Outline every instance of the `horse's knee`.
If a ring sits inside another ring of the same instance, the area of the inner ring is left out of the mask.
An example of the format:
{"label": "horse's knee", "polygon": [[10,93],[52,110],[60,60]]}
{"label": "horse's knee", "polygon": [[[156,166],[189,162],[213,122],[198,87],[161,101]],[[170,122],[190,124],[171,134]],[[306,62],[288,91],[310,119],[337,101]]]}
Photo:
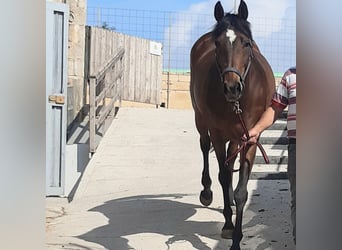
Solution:
{"label": "horse's knee", "polygon": [[247,201],[248,193],[247,189],[236,189],[234,192],[234,199],[236,203],[236,205],[244,205],[246,202]]}

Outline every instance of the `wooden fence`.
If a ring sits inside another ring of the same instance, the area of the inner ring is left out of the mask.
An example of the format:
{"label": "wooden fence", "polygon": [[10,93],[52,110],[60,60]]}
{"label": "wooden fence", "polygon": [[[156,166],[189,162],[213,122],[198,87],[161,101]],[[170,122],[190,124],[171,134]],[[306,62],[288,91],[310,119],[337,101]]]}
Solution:
{"label": "wooden fence", "polygon": [[118,101],[121,102],[122,93],[123,71],[123,62],[124,50],[122,47],[113,58],[102,68],[95,74],[91,74],[89,77],[89,101],[90,105],[89,116],[89,144],[91,153],[95,152],[99,142],[97,139],[98,128],[102,127],[102,134],[105,133],[112,121],[116,113],[116,108],[113,104]]}
{"label": "wooden fence", "polygon": [[88,64],[89,74],[93,74],[105,65],[115,54],[118,50],[118,48],[124,48],[125,51],[123,79],[124,78],[122,99],[129,101],[148,103],[160,105],[160,100],[162,77],[162,51],[161,44],[153,41],[127,35],[96,27],[92,27],[86,26],[86,32],[87,40],[90,45],[88,48],[90,55]]}
{"label": "wooden fence", "polygon": [[[121,105],[121,100],[147,103],[159,105],[160,103],[162,76],[162,52],[161,44],[148,40],[117,33],[112,31],[96,27],[86,26],[85,72],[89,96],[89,142],[90,152],[94,153],[102,137],[111,123],[118,109]],[[118,101],[119,105],[115,106]]]}

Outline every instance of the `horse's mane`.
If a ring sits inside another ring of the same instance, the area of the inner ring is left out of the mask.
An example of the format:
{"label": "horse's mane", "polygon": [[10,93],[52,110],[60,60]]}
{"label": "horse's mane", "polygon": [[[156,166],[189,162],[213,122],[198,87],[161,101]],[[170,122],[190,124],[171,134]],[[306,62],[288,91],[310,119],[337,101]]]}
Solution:
{"label": "horse's mane", "polygon": [[222,32],[226,30],[230,27],[234,28],[238,31],[242,33],[250,39],[253,40],[252,35],[252,33],[250,27],[250,23],[242,18],[234,14],[228,13],[215,25],[215,26],[212,32],[212,35],[215,40]]}

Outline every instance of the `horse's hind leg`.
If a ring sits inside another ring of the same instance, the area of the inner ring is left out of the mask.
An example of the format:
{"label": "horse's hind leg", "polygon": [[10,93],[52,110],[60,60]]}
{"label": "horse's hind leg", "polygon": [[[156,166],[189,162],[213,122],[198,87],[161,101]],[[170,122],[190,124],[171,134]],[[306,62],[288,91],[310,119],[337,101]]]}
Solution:
{"label": "horse's hind leg", "polygon": [[196,117],[196,125],[197,129],[200,134],[200,145],[203,157],[203,166],[202,177],[201,182],[203,186],[203,189],[200,194],[200,201],[204,206],[208,206],[212,203],[213,195],[211,189],[212,180],[211,180],[209,172],[209,158],[210,142],[210,138],[208,133],[208,129],[201,123],[197,116]]}

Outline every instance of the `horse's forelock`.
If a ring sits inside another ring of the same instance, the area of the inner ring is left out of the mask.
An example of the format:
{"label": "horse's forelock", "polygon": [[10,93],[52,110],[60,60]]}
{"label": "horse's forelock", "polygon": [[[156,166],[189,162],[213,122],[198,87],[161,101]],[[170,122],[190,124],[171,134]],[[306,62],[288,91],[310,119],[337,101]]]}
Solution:
{"label": "horse's forelock", "polygon": [[250,39],[253,40],[249,22],[243,19],[238,17],[237,15],[229,13],[227,13],[215,26],[212,32],[213,38],[216,39],[221,34],[230,27],[234,28],[238,31],[242,33]]}

